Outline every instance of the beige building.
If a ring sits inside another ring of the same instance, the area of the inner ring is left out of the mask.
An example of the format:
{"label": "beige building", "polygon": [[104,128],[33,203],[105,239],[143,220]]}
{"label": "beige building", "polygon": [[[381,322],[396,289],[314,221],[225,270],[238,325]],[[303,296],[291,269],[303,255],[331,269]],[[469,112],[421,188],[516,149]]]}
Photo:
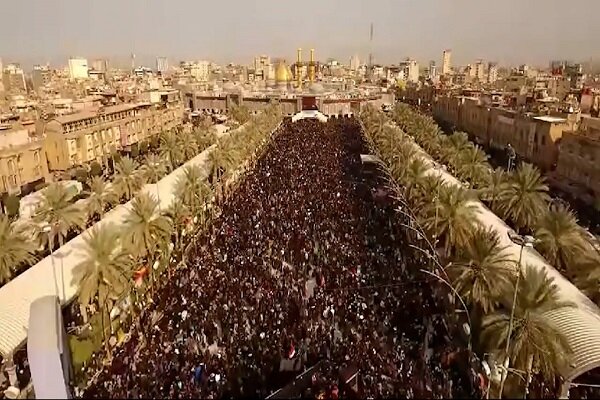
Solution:
{"label": "beige building", "polygon": [[24,73],[21,67],[17,64],[9,64],[2,70],[2,78],[3,82],[4,90],[11,93],[24,93],[27,91],[25,78]]}
{"label": "beige building", "polygon": [[71,79],[86,79],[89,77],[88,72],[89,72],[88,63],[87,59],[81,58],[70,58],[68,61],[69,75]]}
{"label": "beige building", "polygon": [[51,120],[44,126],[45,144],[45,149],[50,170],[63,171],[73,167],[94,161],[103,162],[114,152],[123,150],[127,151],[131,150],[131,146],[178,125],[182,122],[182,108],[180,103],[165,106],[143,103],[141,104],[122,104],[94,110],[87,110],[74,114],[61,116]]}
{"label": "beige building", "polygon": [[17,124],[9,129],[0,131],[0,193],[19,194],[24,191],[28,192],[31,191],[32,187],[27,190],[27,186],[45,182],[49,177],[48,169],[45,154],[43,150],[43,141],[36,137],[31,135],[28,130]]}
{"label": "beige building", "polygon": [[451,49],[447,49],[443,51],[442,66],[442,75],[447,75],[451,74]]}
{"label": "beige building", "polygon": [[571,130],[564,133],[561,141],[556,173],[559,182],[564,182],[568,185],[565,188],[572,194],[589,202],[600,202],[600,119],[589,117],[583,117],[578,130]]}
{"label": "beige building", "polygon": [[492,107],[482,104],[481,99],[475,97],[453,96],[440,96],[434,104],[433,113],[436,120],[456,130],[465,131],[481,144],[496,148],[504,148],[510,143],[519,156],[535,164],[543,170],[551,170],[556,166],[558,158],[558,142],[564,131],[570,129],[577,115],[569,115],[553,116],[547,115],[535,116],[500,107]]}

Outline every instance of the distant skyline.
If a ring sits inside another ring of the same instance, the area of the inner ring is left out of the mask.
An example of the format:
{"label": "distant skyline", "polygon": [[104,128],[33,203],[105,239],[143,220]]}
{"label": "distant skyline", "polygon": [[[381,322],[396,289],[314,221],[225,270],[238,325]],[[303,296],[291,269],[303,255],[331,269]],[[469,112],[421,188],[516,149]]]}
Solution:
{"label": "distant skyline", "polygon": [[108,58],[117,63],[127,65],[130,53],[135,53],[139,63],[153,67],[156,56],[167,56],[171,65],[183,59],[204,59],[220,63],[233,62],[249,64],[255,55],[264,54],[294,62],[296,48],[303,47],[305,60],[311,47],[315,49],[318,60],[335,58],[346,64],[352,55],[357,54],[363,62],[369,54],[369,27],[374,24],[373,54],[375,62],[388,64],[397,62],[409,56],[424,64],[433,59],[441,66],[441,54],[446,47],[453,50],[453,64],[465,64],[479,58],[504,65],[524,63],[546,67],[551,59],[568,59],[578,61],[598,60],[597,54],[600,25],[595,21],[600,12],[600,0],[573,0],[567,3],[561,0],[377,0],[304,0],[300,3],[283,0],[234,1],[154,0],[20,0],[1,4],[0,57],[5,62],[20,62],[28,68],[33,64],[49,62],[53,65],[66,65],[68,56],[82,56],[89,59]]}

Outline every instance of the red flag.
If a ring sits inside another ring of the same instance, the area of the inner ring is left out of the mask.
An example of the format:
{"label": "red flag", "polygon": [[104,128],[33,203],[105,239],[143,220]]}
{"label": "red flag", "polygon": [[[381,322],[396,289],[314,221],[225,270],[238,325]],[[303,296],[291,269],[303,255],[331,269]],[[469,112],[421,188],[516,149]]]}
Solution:
{"label": "red flag", "polygon": [[142,285],[144,277],[148,275],[148,266],[144,266],[138,270],[134,272],[134,276],[133,276],[135,284],[136,287],[140,287]]}

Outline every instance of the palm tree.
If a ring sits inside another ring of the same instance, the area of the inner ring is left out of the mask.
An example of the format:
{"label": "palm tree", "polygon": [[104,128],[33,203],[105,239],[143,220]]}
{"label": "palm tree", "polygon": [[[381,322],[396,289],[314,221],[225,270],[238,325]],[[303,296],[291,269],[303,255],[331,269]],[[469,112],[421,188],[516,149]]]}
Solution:
{"label": "palm tree", "polygon": [[47,237],[51,250],[58,239],[59,246],[64,245],[64,241],[70,231],[74,229],[84,229],[86,221],[86,212],[77,204],[70,203],[73,195],[65,186],[60,183],[52,183],[42,191],[41,200],[37,207],[33,217],[36,222],[50,227]]}
{"label": "palm tree", "polygon": [[490,227],[480,227],[475,230],[466,246],[458,250],[457,254],[449,266],[449,272],[453,280],[455,289],[467,303],[474,307],[476,314],[480,314],[477,310],[487,314],[494,310],[497,302],[510,285],[512,276],[516,270],[514,261],[507,251],[508,246],[502,246],[496,232]]}
{"label": "palm tree", "polygon": [[179,145],[181,150],[182,159],[186,161],[196,156],[199,152],[199,146],[195,136],[190,132],[185,131],[181,131],[178,136]]}
{"label": "palm tree", "polygon": [[22,230],[18,229],[16,225],[10,221],[9,217],[0,213],[0,283],[8,282],[11,278],[13,273],[19,266],[24,264],[31,265],[36,261],[35,253],[36,249],[36,245]]}
{"label": "palm tree", "polygon": [[580,258],[587,252],[589,246],[584,237],[585,233],[579,225],[576,217],[569,208],[560,203],[551,206],[550,210],[541,216],[535,229],[535,236],[538,240],[536,244],[537,248],[550,263],[563,271],[570,272],[575,272],[569,268],[576,265]]}
{"label": "palm tree", "polygon": [[516,230],[521,230],[528,227],[534,227],[539,216],[543,215],[547,208],[547,204],[549,200],[548,187],[545,182],[538,169],[527,163],[522,163],[512,176],[512,178],[506,189],[501,194],[499,200],[501,202],[499,208],[505,218],[509,218],[514,223]]}
{"label": "palm tree", "polygon": [[213,186],[213,188],[217,186],[217,184],[227,172],[229,172],[231,168],[234,163],[234,155],[232,151],[228,151],[223,144],[219,145],[210,152],[208,156],[208,162],[210,170],[209,175],[209,180]]}
{"label": "palm tree", "polygon": [[471,232],[475,229],[478,224],[476,203],[471,200],[469,193],[459,187],[453,186],[443,186],[440,191],[438,202],[428,205],[425,210],[425,214],[427,217],[424,222],[424,228],[442,241],[445,255],[450,257],[452,249],[465,247],[469,243],[471,236]]}
{"label": "palm tree", "polygon": [[144,162],[142,166],[142,170],[145,177],[145,180],[149,183],[155,183],[164,177],[167,171],[167,168],[163,161],[161,157],[151,153],[145,156]]}
{"label": "palm tree", "polygon": [[428,169],[425,163],[421,158],[417,156],[411,160],[406,171],[405,176],[406,198],[408,201],[412,201],[413,189],[418,186],[422,180],[425,176]]}
{"label": "palm tree", "polygon": [[[135,257],[140,258],[146,257],[150,266],[152,265],[152,260],[157,250],[164,248],[171,235],[172,228],[172,224],[170,219],[160,213],[158,201],[153,197],[146,193],[141,193],[132,200],[131,209],[125,218],[123,224],[123,231],[122,242],[125,247],[129,249]],[[154,277],[151,270],[151,275],[152,289],[154,282]]]}
{"label": "palm tree", "polygon": [[116,173],[113,184],[120,198],[124,198],[129,201],[144,185],[144,177],[141,170],[139,170],[137,162],[126,156],[116,163]]}
{"label": "palm tree", "polygon": [[198,129],[195,133],[196,142],[198,145],[198,150],[199,152],[203,151],[211,145],[215,143],[217,138],[216,139],[216,134],[215,130],[211,127],[207,127],[206,129]]}
{"label": "palm tree", "polygon": [[471,183],[471,186],[480,187],[485,182],[487,177],[490,173],[490,167],[487,161],[487,156],[478,146],[469,146],[460,151],[454,163],[455,169],[461,180],[465,180]]}
{"label": "palm tree", "polygon": [[175,132],[170,131],[168,132],[163,132],[160,137],[160,156],[168,161],[169,170],[172,171],[179,166],[183,158],[183,154],[180,142],[177,137]]}
{"label": "palm tree", "polygon": [[494,171],[487,175],[485,182],[481,187],[480,191],[482,199],[487,202],[493,213],[498,213],[498,206],[497,201],[508,188],[509,182],[508,174],[502,168],[496,168]]}
{"label": "palm tree", "polygon": [[[84,258],[75,268],[74,273],[75,279],[80,280],[80,288],[78,294],[80,304],[84,307],[93,304],[96,298],[102,313],[102,320],[104,326],[104,314],[110,315],[114,300],[123,294],[129,285],[129,277],[132,272],[133,260],[125,249],[121,246],[119,238],[120,234],[118,228],[112,223],[94,227],[84,238],[83,252]],[[106,356],[110,359],[110,348],[105,329],[103,329],[104,341]]]}
{"label": "palm tree", "polygon": [[[529,378],[534,369],[540,372],[547,381],[553,381],[558,372],[570,364],[570,359],[572,351],[566,339],[544,313],[564,307],[574,307],[573,303],[559,300],[558,289],[553,278],[547,276],[546,271],[530,266],[526,266],[522,279],[519,279],[519,286],[505,292],[501,300],[503,308],[499,308],[496,312],[483,318],[481,337],[482,344],[491,352],[496,353],[499,359],[505,359],[505,366],[511,366],[518,370],[527,371]],[[508,351],[505,351],[511,323],[510,315],[514,306],[514,315]],[[516,302],[513,303],[513,293],[518,288]]]}
{"label": "palm tree", "polygon": [[97,215],[102,218],[107,207],[118,202],[118,197],[109,185],[100,176],[93,176],[89,183],[89,191],[87,192],[88,196],[86,200],[86,204],[88,215],[92,216]]}
{"label": "palm tree", "polygon": [[193,215],[197,215],[208,199],[211,191],[209,186],[205,183],[203,170],[199,166],[194,165],[184,167],[184,175],[177,179],[175,186],[175,194],[185,205],[189,207]]}

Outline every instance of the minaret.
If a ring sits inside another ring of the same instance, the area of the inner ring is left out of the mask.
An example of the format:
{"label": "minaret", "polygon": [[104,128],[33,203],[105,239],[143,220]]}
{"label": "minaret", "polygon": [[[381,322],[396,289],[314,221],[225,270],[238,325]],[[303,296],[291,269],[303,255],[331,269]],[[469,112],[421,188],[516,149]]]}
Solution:
{"label": "minaret", "polygon": [[314,58],[314,49],[311,49],[310,52],[310,60],[308,70],[309,80],[311,83],[314,82],[315,78],[315,70],[316,68]]}
{"label": "minaret", "polygon": [[297,52],[296,75],[297,81],[297,85],[298,89],[302,89],[302,49],[298,47]]}

